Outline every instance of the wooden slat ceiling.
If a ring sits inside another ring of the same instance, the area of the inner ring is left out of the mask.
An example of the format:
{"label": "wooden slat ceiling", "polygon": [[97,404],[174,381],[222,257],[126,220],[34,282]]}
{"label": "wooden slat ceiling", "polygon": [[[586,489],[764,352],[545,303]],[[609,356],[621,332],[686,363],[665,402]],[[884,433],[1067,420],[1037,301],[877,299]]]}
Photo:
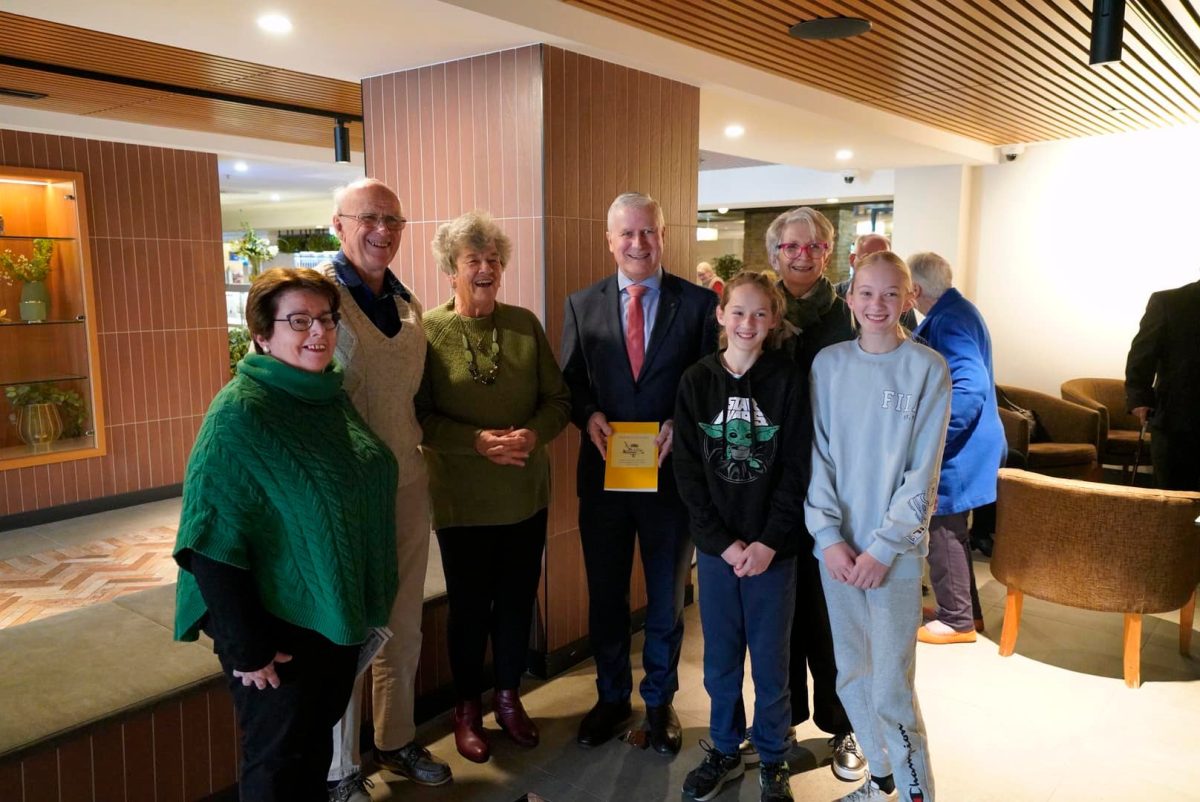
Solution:
{"label": "wooden slat ceiling", "polygon": [[[357,83],[322,77],[0,12],[0,53],[10,57],[282,103],[289,103],[356,116],[362,115],[360,87]],[[193,97],[0,64],[0,87],[46,93],[46,99],[28,100],[0,95],[0,103],[43,110],[328,148],[332,151],[334,121],[327,117],[257,107],[233,102]],[[352,150],[363,151],[363,131],[360,123],[349,123]]]}
{"label": "wooden slat ceiling", "polygon": [[[1118,65],[1088,67],[1092,0],[655,0],[563,0],[571,4],[670,39],[939,128],[992,144],[1021,143],[1137,130],[1200,122],[1200,76],[1194,61],[1155,33],[1141,9],[1155,6],[1187,34],[1194,53],[1200,18],[1191,0],[1131,0],[1126,15],[1123,61]],[[874,28],[859,38],[831,42],[798,41],[787,34],[789,27],[800,20],[839,15],[869,19]]]}

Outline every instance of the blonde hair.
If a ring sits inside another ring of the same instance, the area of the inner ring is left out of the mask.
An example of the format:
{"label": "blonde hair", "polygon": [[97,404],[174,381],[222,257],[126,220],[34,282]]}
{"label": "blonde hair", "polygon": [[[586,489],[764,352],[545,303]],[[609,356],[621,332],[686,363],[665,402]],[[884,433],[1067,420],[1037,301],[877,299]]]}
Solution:
{"label": "blonde hair", "polygon": [[[734,290],[742,286],[752,286],[764,294],[768,300],[770,309],[776,320],[776,324],[768,334],[763,345],[765,349],[778,349],[791,334],[783,322],[786,309],[786,301],[782,292],[774,281],[762,273],[750,270],[741,270],[725,284],[717,307],[723,311],[729,302]],[[728,347],[727,336],[722,326],[719,333],[719,347],[722,351]]]}
{"label": "blonde hair", "polygon": [[462,215],[454,220],[439,226],[431,243],[432,254],[439,269],[449,277],[457,274],[457,258],[464,248],[470,248],[476,251],[484,251],[489,245],[496,248],[502,268],[506,268],[512,253],[512,242],[486,211],[475,210]]}
{"label": "blonde hair", "polygon": [[[879,251],[864,256],[855,269],[847,295],[848,297],[855,292],[855,287],[862,273],[867,267],[880,263],[884,263],[894,268],[902,275],[903,281],[902,286],[907,297],[911,297],[914,292],[914,284],[912,274],[908,266],[902,258],[892,251]],[[897,320],[895,327],[898,338],[902,340],[910,336],[906,328]],[[852,313],[851,318],[851,323],[854,330],[859,331],[860,327],[857,315]]]}

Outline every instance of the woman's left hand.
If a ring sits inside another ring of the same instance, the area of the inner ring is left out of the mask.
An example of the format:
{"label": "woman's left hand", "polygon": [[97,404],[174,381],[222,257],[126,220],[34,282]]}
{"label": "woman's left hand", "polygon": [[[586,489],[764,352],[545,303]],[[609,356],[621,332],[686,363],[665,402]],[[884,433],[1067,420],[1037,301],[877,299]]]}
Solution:
{"label": "woman's left hand", "polygon": [[867,552],[863,551],[856,559],[854,566],[846,577],[845,582],[854,587],[864,590],[878,588],[887,574],[889,567],[877,560]]}
{"label": "woman's left hand", "polygon": [[268,685],[272,688],[279,688],[281,682],[275,669],[275,665],[292,661],[292,656],[278,651],[271,661],[262,668],[255,671],[233,671],[234,677],[240,678],[244,686],[254,685],[258,690],[264,690]]}

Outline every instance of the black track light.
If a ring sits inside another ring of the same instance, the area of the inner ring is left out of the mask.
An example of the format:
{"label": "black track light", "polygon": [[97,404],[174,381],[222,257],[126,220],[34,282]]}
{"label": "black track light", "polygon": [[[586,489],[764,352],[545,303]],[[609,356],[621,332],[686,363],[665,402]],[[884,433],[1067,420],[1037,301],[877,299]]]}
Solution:
{"label": "black track light", "polygon": [[1121,60],[1125,9],[1125,0],[1093,0],[1093,7],[1089,64],[1094,66],[1116,62]]}
{"label": "black track light", "polygon": [[335,124],[334,133],[334,143],[335,161],[339,163],[351,163],[349,130],[345,121],[341,119],[337,119]]}

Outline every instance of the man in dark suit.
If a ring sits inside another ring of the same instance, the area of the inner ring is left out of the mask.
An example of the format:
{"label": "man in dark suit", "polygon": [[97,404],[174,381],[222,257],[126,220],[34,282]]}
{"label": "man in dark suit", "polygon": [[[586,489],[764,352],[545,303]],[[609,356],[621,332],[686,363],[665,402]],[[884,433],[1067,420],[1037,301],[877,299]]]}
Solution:
{"label": "man in dark suit", "polygon": [[1138,331],[1131,344],[1126,367],[1126,400],[1128,409],[1144,424],[1148,423],[1152,433],[1151,450],[1156,482],[1161,489],[1200,491],[1200,281],[1179,288],[1152,293]]}
{"label": "man in dark suit", "polygon": [[[613,737],[631,713],[632,674],[630,659],[631,620],[629,594],[635,536],[640,550],[648,597],[643,658],[645,677],[640,685],[652,747],[662,754],[678,754],[682,730],[671,703],[678,686],[677,669],[683,634],[683,598],[692,552],[685,509],[677,493],[670,459],[674,403],[681,373],[716,346],[715,294],[664,271],[661,260],[665,228],[661,206],[649,196],[628,192],[616,198],[608,212],[606,239],[618,269],[616,274],[571,295],[566,301],[562,355],[564,376],[572,393],[572,419],[581,432],[578,466],[579,524],[589,590],[589,634],[597,668],[598,701],[581,723],[577,741],[584,747],[597,746]],[[604,491],[604,458],[611,421],[660,423],[657,492]]]}

